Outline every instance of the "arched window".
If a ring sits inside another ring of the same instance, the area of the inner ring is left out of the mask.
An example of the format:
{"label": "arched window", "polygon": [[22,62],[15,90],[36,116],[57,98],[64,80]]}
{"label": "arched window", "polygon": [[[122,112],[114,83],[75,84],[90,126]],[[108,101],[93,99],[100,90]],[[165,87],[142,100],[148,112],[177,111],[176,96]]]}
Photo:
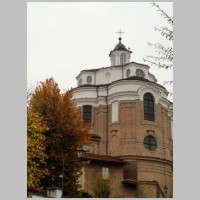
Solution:
{"label": "arched window", "polygon": [[115,65],[115,56],[113,54],[113,65]]}
{"label": "arched window", "polygon": [[137,69],[136,72],[136,76],[144,78],[145,76],[145,74],[143,70],[139,69]]}
{"label": "arched window", "polygon": [[126,62],[126,56],[123,52],[120,56],[120,64],[125,64]]}
{"label": "arched window", "polygon": [[85,123],[91,123],[92,119],[92,106],[90,105],[83,105],[83,119]]}
{"label": "arched window", "polygon": [[130,75],[130,69],[127,69],[126,72],[126,76],[129,77]]}
{"label": "arched window", "polygon": [[145,93],[144,96],[143,100],[144,106],[144,120],[153,121],[155,121],[154,106],[154,98],[152,94],[150,93]]}

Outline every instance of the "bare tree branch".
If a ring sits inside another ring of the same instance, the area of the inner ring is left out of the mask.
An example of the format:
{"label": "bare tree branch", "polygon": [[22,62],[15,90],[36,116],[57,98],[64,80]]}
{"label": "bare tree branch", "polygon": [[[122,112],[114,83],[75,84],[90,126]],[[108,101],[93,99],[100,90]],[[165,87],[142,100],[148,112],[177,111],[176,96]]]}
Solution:
{"label": "bare tree branch", "polygon": [[[153,47],[157,55],[147,55],[145,60],[144,58],[144,62],[148,62],[151,65],[156,66],[159,68],[166,68],[164,69],[172,68],[173,66],[173,45],[167,47],[159,43],[155,43],[155,44],[148,42],[148,46]],[[173,30],[167,27],[154,27],[155,31],[157,31],[170,42],[173,42]],[[157,7],[158,11],[162,13],[160,14],[166,19],[169,24],[173,27],[173,18],[169,17],[169,15],[164,11],[155,3],[150,3],[154,6]]]}
{"label": "bare tree branch", "polygon": [[173,18],[169,17],[170,16],[165,13],[167,12],[165,12],[155,3],[150,3],[154,6],[157,7],[159,12],[161,12],[161,15],[165,17],[163,18],[166,18],[170,25],[171,24],[173,27]]}

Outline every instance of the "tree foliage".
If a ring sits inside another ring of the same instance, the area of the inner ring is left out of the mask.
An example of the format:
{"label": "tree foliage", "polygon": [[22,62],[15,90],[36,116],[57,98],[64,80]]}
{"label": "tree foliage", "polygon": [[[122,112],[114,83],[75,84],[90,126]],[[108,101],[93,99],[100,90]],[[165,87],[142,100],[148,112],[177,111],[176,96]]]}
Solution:
{"label": "tree foliage", "polygon": [[89,141],[89,135],[90,125],[84,125],[79,111],[75,109],[75,105],[72,99],[72,91],[61,93],[57,83],[56,83],[52,77],[44,82],[40,82],[31,96],[29,103],[29,107],[32,112],[38,113],[43,119],[48,128],[44,134],[46,138],[46,153],[48,157],[47,165],[51,176],[47,176],[42,180],[42,184],[46,187],[61,187],[62,179],[61,179],[63,171],[63,160],[64,162],[64,189],[65,195],[76,196],[74,195],[79,193],[80,186],[77,181],[77,180],[81,173],[82,164],[76,160],[78,160],[76,153],[76,149],[81,145],[87,144]]}
{"label": "tree foliage", "polygon": [[45,176],[49,175],[48,170],[46,164],[47,159],[47,155],[45,153],[45,137],[43,134],[43,132],[48,130],[47,126],[44,123],[42,119],[39,115],[28,110],[27,115],[27,186],[28,190],[41,190],[42,188],[40,180]]}
{"label": "tree foliage", "polygon": [[94,192],[94,197],[97,198],[109,198],[111,194],[111,188],[110,190],[109,180],[107,179],[99,179],[101,178],[97,179],[96,185],[95,186],[93,190]]}
{"label": "tree foliage", "polygon": [[152,3],[153,6],[157,8],[157,11],[161,13],[161,15],[166,21],[168,25],[168,28],[167,26],[161,27],[155,27],[154,29],[160,33],[168,42],[169,40],[169,46],[164,45],[159,43],[152,43],[148,42],[148,44],[149,46],[154,48],[156,53],[156,55],[154,56],[148,55],[144,61],[149,63],[150,65],[155,66],[159,68],[166,68],[164,69],[172,68],[173,66],[173,18],[171,17],[155,3]]}

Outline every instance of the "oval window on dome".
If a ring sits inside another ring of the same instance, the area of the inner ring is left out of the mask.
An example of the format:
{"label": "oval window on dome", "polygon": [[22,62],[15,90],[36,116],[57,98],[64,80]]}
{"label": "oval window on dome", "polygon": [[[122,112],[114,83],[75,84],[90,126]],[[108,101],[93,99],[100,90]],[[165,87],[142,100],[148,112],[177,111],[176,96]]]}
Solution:
{"label": "oval window on dome", "polygon": [[150,135],[149,135],[145,137],[144,140],[144,144],[145,148],[152,151],[156,150],[157,146],[157,142],[154,136]]}
{"label": "oval window on dome", "polygon": [[143,70],[139,69],[137,69],[136,72],[136,76],[144,78],[145,76],[145,74]]}
{"label": "oval window on dome", "polygon": [[92,77],[91,76],[87,76],[87,83],[89,83],[89,85],[92,81]]}
{"label": "oval window on dome", "polygon": [[111,77],[111,73],[110,72],[106,72],[105,74],[105,78],[108,79]]}
{"label": "oval window on dome", "polygon": [[126,72],[126,76],[129,77],[130,75],[130,69],[127,69]]}

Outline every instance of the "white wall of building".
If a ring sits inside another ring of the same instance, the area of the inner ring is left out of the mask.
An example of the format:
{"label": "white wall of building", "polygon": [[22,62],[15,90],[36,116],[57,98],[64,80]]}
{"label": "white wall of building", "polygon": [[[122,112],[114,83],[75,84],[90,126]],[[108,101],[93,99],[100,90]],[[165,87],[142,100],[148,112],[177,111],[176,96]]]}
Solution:
{"label": "white wall of building", "polygon": [[130,76],[136,76],[136,70],[138,69],[142,69],[140,70],[144,71],[145,76],[144,78],[149,80],[150,79],[148,71],[149,69],[150,68],[146,65],[139,64],[137,63],[131,62],[131,63],[123,67],[123,77],[126,78],[127,78],[127,76],[126,72],[128,68],[130,71]]}
{"label": "white wall of building", "polygon": [[88,72],[85,71],[81,72],[81,73],[77,78],[77,87],[79,84],[80,78],[82,83],[81,85],[88,84],[87,79],[88,76],[91,76],[92,78],[92,80],[90,84],[95,85],[95,71],[86,71]]}
{"label": "white wall of building", "polygon": [[[144,78],[148,80],[153,82],[157,82],[156,77],[155,79],[154,75],[150,74],[148,70],[149,70],[149,66],[132,62],[128,64],[122,67],[123,66],[115,66],[103,68],[99,68],[101,69],[91,71],[91,70],[86,71],[88,70],[83,71],[78,75],[77,80],[77,84],[79,87],[79,82],[81,78],[81,85],[89,84],[94,85],[98,85],[109,84],[115,81],[128,78],[130,76],[136,76],[136,71],[137,69],[141,69],[144,73],[145,74]],[[91,76],[92,79],[90,84],[87,81],[87,77],[90,76]],[[131,75],[127,76],[127,72],[128,68],[130,70],[130,74]]]}
{"label": "white wall of building", "polygon": [[121,92],[127,92],[136,91],[141,87],[141,83],[137,83],[137,81],[131,80],[128,81],[124,80],[126,81],[122,81],[115,83],[113,83],[113,84],[109,86],[108,94],[111,95],[116,93],[120,91]]}
{"label": "white wall of building", "polygon": [[112,102],[111,106],[112,104],[112,122],[117,122],[119,120],[118,117],[118,109],[119,111],[118,106],[118,101],[113,101],[115,102]]}
{"label": "white wall of building", "polygon": [[121,81],[114,82],[111,84],[107,86],[97,87],[96,86],[90,87],[79,87],[74,89],[73,92],[73,99],[75,99],[76,106],[91,105],[96,107],[100,105],[107,105],[107,99],[109,104],[110,104],[114,101],[129,100],[141,99],[139,100],[143,101],[143,97],[145,93],[149,92],[153,95],[155,99],[155,103],[157,104],[159,103],[165,107],[168,108],[170,104],[168,100],[166,99],[167,95],[167,93],[166,89],[162,87],[155,83],[141,81],[139,80],[119,80]]}
{"label": "white wall of building", "polygon": [[56,189],[48,189],[47,191],[47,195],[48,197],[57,198],[61,198],[62,194],[62,190],[58,189],[54,188]]}
{"label": "white wall of building", "polygon": [[107,84],[108,84],[116,80],[122,79],[122,68],[120,67],[110,67],[108,68],[103,68],[97,71],[96,72],[96,85]]}
{"label": "white wall of building", "polygon": [[124,63],[129,63],[130,62],[131,52],[130,51],[126,51],[120,50],[122,51],[113,51],[112,50],[110,59],[111,63],[111,66],[114,66],[122,64],[120,62],[120,57],[122,53],[124,53],[126,57],[126,62]]}
{"label": "white wall of building", "polygon": [[33,194],[32,197],[33,198],[48,198],[46,197]]}
{"label": "white wall of building", "polygon": [[97,96],[97,91],[95,87],[91,87],[93,88],[83,88],[76,90],[74,90],[73,95],[74,95],[74,99],[89,98],[96,98]]}

